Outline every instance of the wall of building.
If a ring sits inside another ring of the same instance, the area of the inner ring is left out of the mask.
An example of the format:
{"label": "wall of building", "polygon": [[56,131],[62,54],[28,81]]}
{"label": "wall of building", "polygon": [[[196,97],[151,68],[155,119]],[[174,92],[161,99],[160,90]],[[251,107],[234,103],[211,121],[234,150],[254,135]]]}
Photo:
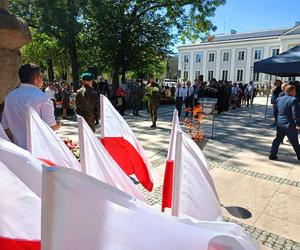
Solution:
{"label": "wall of building", "polygon": [[[195,72],[200,73],[204,76],[204,81],[209,81],[208,71],[213,71],[213,77],[217,79],[217,80],[222,79],[222,70],[228,70],[228,76],[227,80],[235,82],[242,82],[246,83],[252,80],[262,83],[268,82],[270,78],[269,75],[259,74],[259,79],[254,79],[255,77],[253,73],[253,62],[273,56],[276,50],[281,53],[300,43],[300,34],[295,34],[299,31],[294,31],[293,34],[279,37],[262,39],[254,39],[246,41],[239,41],[202,43],[193,45],[182,46],[178,48],[178,52],[179,60],[178,67],[180,74],[178,77],[180,81],[189,80],[193,82],[195,79]],[[243,70],[243,79],[238,81],[237,76],[238,70]],[[223,52],[229,52],[229,61],[223,61]],[[239,60],[239,51],[244,51],[244,60]],[[214,53],[214,62],[209,62],[209,53]],[[201,62],[196,62],[196,54],[201,54]],[[259,51],[260,55],[255,60],[255,50]],[[185,56],[188,56],[188,62],[184,62]],[[187,73],[189,77],[185,77]]]}

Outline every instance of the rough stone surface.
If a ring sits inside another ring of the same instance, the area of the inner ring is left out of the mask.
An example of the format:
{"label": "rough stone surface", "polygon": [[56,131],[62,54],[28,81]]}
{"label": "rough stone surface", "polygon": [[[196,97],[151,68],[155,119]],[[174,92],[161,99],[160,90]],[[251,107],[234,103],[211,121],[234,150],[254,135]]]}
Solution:
{"label": "rough stone surface", "polygon": [[4,9],[0,9],[0,38],[1,36],[0,43],[0,48],[13,49],[17,49],[19,48],[25,44],[31,42],[31,37],[29,29],[27,25],[22,22],[13,15],[8,12],[8,11]]}
{"label": "rough stone surface", "polygon": [[21,55],[19,50],[18,49],[14,50],[5,49],[1,48],[0,51],[0,60],[1,64],[0,71],[0,103],[3,101],[6,94],[10,92],[12,89],[16,88],[19,83],[18,70],[21,64]]}
{"label": "rough stone surface", "polygon": [[[25,44],[31,42],[31,37],[30,32],[27,25],[19,20],[14,16],[4,9],[0,9],[0,73],[0,105],[4,100],[4,98],[8,92],[17,87],[19,83],[18,70],[21,64],[21,56],[19,48]],[[6,1],[1,1],[1,6],[5,6]]]}

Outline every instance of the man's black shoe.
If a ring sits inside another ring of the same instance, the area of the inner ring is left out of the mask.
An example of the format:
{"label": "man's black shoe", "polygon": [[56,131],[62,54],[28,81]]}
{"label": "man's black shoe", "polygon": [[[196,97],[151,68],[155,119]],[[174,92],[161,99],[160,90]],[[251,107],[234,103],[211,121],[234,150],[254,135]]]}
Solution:
{"label": "man's black shoe", "polygon": [[276,156],[273,157],[269,156],[269,160],[278,160],[278,157]]}

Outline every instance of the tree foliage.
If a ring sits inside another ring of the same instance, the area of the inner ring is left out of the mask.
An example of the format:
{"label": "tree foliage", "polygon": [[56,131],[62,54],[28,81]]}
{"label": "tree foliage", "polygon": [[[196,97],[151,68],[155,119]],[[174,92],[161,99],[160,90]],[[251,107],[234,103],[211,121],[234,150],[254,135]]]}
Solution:
{"label": "tree foliage", "polygon": [[193,40],[206,37],[210,31],[216,28],[210,20],[218,6],[225,4],[225,0],[121,0],[37,0],[14,0],[11,4],[12,11],[27,21],[31,27],[35,27],[37,31],[41,32],[57,40],[57,44],[68,51],[72,68],[74,78],[78,77],[78,71],[86,69],[90,66],[97,66],[100,72],[111,72],[114,77],[115,88],[118,83],[118,77],[121,73],[123,81],[126,72],[131,71],[140,77],[145,77],[147,73],[161,69],[161,64],[171,52],[171,47],[178,38],[184,41],[186,39]]}

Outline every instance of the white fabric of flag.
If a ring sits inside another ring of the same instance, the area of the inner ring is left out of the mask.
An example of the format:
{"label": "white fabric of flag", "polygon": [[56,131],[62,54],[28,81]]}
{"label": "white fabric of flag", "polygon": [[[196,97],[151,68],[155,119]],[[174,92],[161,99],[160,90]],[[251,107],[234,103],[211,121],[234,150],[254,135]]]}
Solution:
{"label": "white fabric of flag", "polygon": [[2,124],[0,122],[0,138],[6,139],[6,140],[10,141],[4,129],[3,128]]}
{"label": "white fabric of flag", "polygon": [[[0,248],[5,250],[32,249],[32,250],[39,249],[40,245],[41,227],[41,199],[34,194],[14,173],[10,171],[8,167],[0,160],[0,195],[1,199],[0,206]],[[26,166],[20,165],[21,168]]]}
{"label": "white fabric of flag", "polygon": [[79,162],[68,148],[60,137],[40,118],[36,111],[29,107],[28,106],[26,115],[27,131],[27,149],[31,152],[34,157],[52,161],[55,165],[75,169],[81,172],[81,167]]}
{"label": "white fabric of flag", "polygon": [[133,132],[124,119],[119,113],[113,106],[109,100],[104,95],[100,95],[100,104],[101,126],[101,139],[102,143],[113,158],[123,170],[127,175],[135,174],[138,179],[141,183],[148,191],[152,191],[153,186],[153,182],[150,170],[151,164],[143,149],[143,148],[135,136]]}
{"label": "white fabric of flag", "polygon": [[212,179],[208,171],[205,158],[201,150],[195,142],[191,139],[189,135],[181,131],[177,131],[176,145],[175,150],[176,151],[175,164],[173,180],[172,211],[173,215],[181,217],[188,216],[201,220],[214,221],[221,221],[223,217],[218,197],[216,193]]}
{"label": "white fabric of flag", "polygon": [[11,142],[4,139],[0,138],[0,161],[2,161],[11,172],[12,172],[27,186],[39,197],[41,196],[42,180],[42,163],[31,155],[31,153],[16,145]]}
{"label": "white fabric of flag", "polygon": [[129,178],[111,157],[90,128],[82,116],[77,116],[78,126],[79,141],[80,151],[80,160],[83,172],[103,182],[111,185],[125,192],[142,201],[146,201],[144,196],[137,188],[134,184]]}
{"label": "white fabric of flag", "polygon": [[43,250],[82,249],[89,249],[98,250],[107,249],[130,250],[134,249],[149,250],[157,249],[172,250],[182,249],[197,250],[202,249],[251,250],[258,249],[244,230],[236,224],[220,222],[206,222],[183,220],[158,212],[143,202],[136,200],[131,196],[113,187],[72,169],[60,168],[45,168],[43,174],[42,217],[42,240]]}

